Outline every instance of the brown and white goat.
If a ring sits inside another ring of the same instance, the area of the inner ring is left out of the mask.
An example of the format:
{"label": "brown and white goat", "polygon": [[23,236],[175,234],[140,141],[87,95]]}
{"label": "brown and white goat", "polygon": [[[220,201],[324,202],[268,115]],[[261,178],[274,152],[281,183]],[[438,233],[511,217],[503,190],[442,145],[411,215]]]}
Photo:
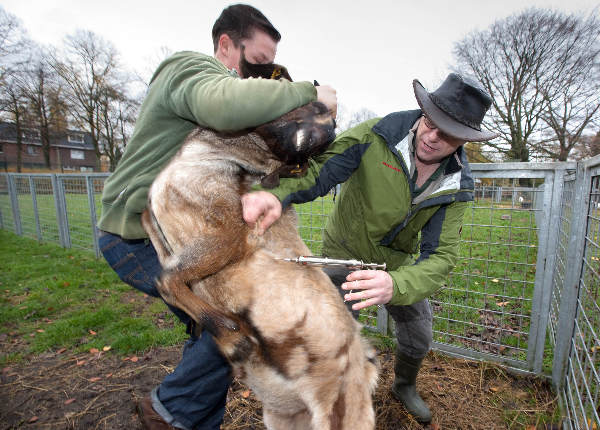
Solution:
{"label": "brown and white goat", "polygon": [[271,183],[286,164],[303,163],[309,153],[323,148],[332,140],[334,124],[324,105],[315,102],[297,109],[248,133],[229,135],[199,128],[189,136],[178,153],[155,180],[150,189],[148,208],[142,216],[143,224],[157,250],[164,271],[157,283],[159,290],[167,302],[185,311],[202,327],[212,332],[221,351],[231,364],[235,374],[249,386],[263,403],[264,421],[267,428],[287,430],[374,429],[374,415],[371,396],[377,377],[374,350],[360,337],[360,328],[345,307],[337,290],[322,270],[312,267],[302,267],[275,259],[310,254],[298,233],[295,212],[290,208],[261,237],[242,220],[240,196],[265,175]]}

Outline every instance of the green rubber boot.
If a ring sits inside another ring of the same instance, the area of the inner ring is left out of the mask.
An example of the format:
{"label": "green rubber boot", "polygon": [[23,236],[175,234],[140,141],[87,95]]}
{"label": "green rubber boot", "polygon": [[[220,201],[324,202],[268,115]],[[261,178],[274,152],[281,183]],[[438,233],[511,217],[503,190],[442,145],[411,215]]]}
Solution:
{"label": "green rubber boot", "polygon": [[430,410],[426,404],[416,391],[416,378],[422,363],[423,359],[415,359],[404,355],[396,350],[395,371],[395,380],[391,391],[393,396],[402,403],[408,412],[420,423],[428,423],[432,420],[432,415]]}

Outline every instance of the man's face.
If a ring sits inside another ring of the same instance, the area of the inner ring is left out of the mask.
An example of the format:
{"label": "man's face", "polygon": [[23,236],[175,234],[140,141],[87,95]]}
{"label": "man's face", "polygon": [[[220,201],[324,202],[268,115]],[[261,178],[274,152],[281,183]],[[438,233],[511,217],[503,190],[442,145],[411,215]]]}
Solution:
{"label": "man's face", "polygon": [[277,47],[277,43],[266,33],[258,29],[254,31],[252,38],[241,40],[240,46],[236,47],[232,46],[231,49],[230,54],[224,63],[228,68],[235,68],[241,76],[241,66],[240,68],[242,49],[242,44],[245,49],[244,54],[247,61],[254,64],[265,64],[272,63],[275,58]]}
{"label": "man's face", "polygon": [[416,137],[415,154],[419,161],[425,164],[434,164],[439,163],[445,158],[454,152],[459,147],[465,143],[465,141],[452,137],[439,130],[435,124],[425,116],[421,116],[416,133]]}

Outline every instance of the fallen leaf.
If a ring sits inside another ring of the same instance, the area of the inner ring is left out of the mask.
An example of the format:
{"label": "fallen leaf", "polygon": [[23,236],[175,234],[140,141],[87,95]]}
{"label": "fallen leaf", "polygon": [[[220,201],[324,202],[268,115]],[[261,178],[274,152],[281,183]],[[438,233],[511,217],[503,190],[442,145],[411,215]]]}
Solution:
{"label": "fallen leaf", "polygon": [[112,375],[112,373],[109,373],[105,375],[106,378],[110,378]]}
{"label": "fallen leaf", "polygon": [[250,390],[246,390],[242,392],[241,395],[244,398],[248,398],[250,395]]}
{"label": "fallen leaf", "polygon": [[438,424],[434,423],[432,424],[430,424],[430,429],[433,430],[440,430],[440,428]]}
{"label": "fallen leaf", "polygon": [[90,329],[89,332],[91,335],[97,335],[97,331],[96,333],[95,331]]}
{"label": "fallen leaf", "polygon": [[103,348],[103,352],[104,350],[105,352],[110,350],[111,348],[111,346],[104,346]]}
{"label": "fallen leaf", "polygon": [[131,359],[129,357],[125,357],[124,356],[123,361],[128,361]]}
{"label": "fallen leaf", "polygon": [[46,330],[40,329],[35,330],[39,333],[42,333]]}
{"label": "fallen leaf", "polygon": [[37,422],[39,418],[36,416],[31,417],[28,421],[28,423],[32,423]]}
{"label": "fallen leaf", "polygon": [[137,362],[138,361],[138,357],[137,356],[133,356],[129,359],[133,362]]}
{"label": "fallen leaf", "polygon": [[74,398],[69,398],[71,399],[67,399],[64,403],[66,405],[68,405],[74,402],[75,402],[76,399]]}
{"label": "fallen leaf", "polygon": [[499,389],[496,387],[490,387],[489,390],[495,393],[496,391],[497,393]]}
{"label": "fallen leaf", "polygon": [[63,282],[63,286],[66,287],[70,286],[70,283],[68,282]]}
{"label": "fallen leaf", "polygon": [[495,278],[491,280],[492,282],[497,283],[499,282],[499,280]]}
{"label": "fallen leaf", "polygon": [[76,257],[72,256],[67,257],[70,259],[74,259]]}
{"label": "fallen leaf", "polygon": [[507,305],[511,302],[507,301],[504,301],[506,302],[499,302],[495,303],[498,304],[496,305],[502,307]]}
{"label": "fallen leaf", "polygon": [[35,335],[35,333],[33,333],[29,334],[30,337],[34,337]]}
{"label": "fallen leaf", "polygon": [[66,351],[66,348],[62,348],[60,349],[55,353],[60,354],[61,354]]}
{"label": "fallen leaf", "polygon": [[82,361],[77,360],[79,361],[76,361],[76,365],[79,366],[83,365],[87,362],[84,360],[80,360]]}
{"label": "fallen leaf", "polygon": [[99,352],[100,351],[96,348],[92,348],[88,351],[92,354],[95,354]]}
{"label": "fallen leaf", "polygon": [[102,379],[99,377],[93,377],[88,380],[91,382],[96,382]]}

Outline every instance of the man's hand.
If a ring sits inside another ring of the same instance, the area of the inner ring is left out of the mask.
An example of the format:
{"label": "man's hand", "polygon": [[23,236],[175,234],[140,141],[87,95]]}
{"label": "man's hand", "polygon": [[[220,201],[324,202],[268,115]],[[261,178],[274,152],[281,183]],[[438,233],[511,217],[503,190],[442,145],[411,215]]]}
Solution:
{"label": "man's hand", "polygon": [[241,199],[243,216],[244,221],[251,227],[254,228],[255,224],[262,216],[262,220],[258,224],[258,234],[262,235],[276,220],[280,218],[282,211],[282,206],[280,201],[274,194],[264,191],[257,191],[242,195]]}
{"label": "man's hand", "polygon": [[315,87],[317,91],[317,100],[325,105],[331,113],[335,120],[337,113],[337,99],[336,90],[332,87],[327,85]]}
{"label": "man's hand", "polygon": [[344,300],[349,301],[362,300],[352,305],[352,310],[359,310],[373,305],[386,304],[391,300],[393,293],[393,281],[391,277],[387,272],[379,270],[362,270],[350,273],[347,277],[345,283],[341,285],[344,290],[353,290],[353,292],[344,295]]}

